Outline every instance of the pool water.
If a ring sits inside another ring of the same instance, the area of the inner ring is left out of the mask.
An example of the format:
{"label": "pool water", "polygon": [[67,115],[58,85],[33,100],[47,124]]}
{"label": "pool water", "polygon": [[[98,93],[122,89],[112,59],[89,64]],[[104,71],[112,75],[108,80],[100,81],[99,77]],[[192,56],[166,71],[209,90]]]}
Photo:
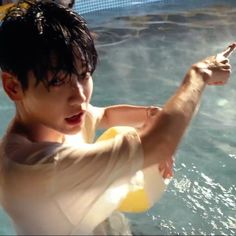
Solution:
{"label": "pool water", "polygon": [[[177,0],[173,1],[169,0],[164,3],[155,3],[124,9],[119,9],[84,15],[96,38],[96,42],[100,57],[97,70],[94,75],[94,89],[93,104],[100,106],[123,103],[147,105],[162,105],[170,97],[182,80],[190,65],[205,57],[219,52],[236,39],[236,1]],[[202,98],[202,103],[198,113],[194,118],[176,154],[175,175],[162,199],[150,211],[140,214],[126,214],[130,220],[132,229],[135,235],[197,235],[201,234],[224,235],[236,235],[236,122],[236,54],[231,56],[232,72],[231,81],[224,87],[208,86]],[[14,110],[1,90],[0,97],[0,115],[1,119],[0,134],[2,135]],[[0,234],[14,234],[9,219],[2,211],[0,217]]]}

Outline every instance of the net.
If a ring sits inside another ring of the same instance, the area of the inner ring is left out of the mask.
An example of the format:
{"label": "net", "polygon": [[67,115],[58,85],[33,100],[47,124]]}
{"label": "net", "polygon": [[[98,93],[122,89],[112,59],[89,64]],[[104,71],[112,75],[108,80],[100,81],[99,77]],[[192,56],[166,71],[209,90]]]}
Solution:
{"label": "net", "polygon": [[104,10],[106,9],[119,8],[142,4],[154,2],[162,1],[164,0],[77,0],[75,1],[74,10],[82,14],[90,12]]}

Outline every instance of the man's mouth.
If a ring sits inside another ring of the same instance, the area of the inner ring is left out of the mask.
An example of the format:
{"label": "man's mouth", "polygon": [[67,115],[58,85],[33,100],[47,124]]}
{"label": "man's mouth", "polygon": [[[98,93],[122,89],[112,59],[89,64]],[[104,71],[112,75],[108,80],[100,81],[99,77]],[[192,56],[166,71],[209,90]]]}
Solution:
{"label": "man's mouth", "polygon": [[80,112],[80,113],[73,115],[69,117],[65,118],[66,122],[71,125],[75,125],[81,123],[82,121],[82,117],[83,119],[84,112]]}

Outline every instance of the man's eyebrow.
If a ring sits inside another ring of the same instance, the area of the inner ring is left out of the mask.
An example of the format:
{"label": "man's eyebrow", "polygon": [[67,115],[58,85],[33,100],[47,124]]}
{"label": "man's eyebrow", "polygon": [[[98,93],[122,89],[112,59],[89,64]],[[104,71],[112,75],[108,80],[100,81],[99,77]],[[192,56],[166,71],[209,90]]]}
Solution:
{"label": "man's eyebrow", "polygon": [[62,79],[67,77],[70,73],[66,71],[55,69],[50,69],[48,74],[47,75],[47,81],[50,81],[56,78],[60,78],[59,77]]}

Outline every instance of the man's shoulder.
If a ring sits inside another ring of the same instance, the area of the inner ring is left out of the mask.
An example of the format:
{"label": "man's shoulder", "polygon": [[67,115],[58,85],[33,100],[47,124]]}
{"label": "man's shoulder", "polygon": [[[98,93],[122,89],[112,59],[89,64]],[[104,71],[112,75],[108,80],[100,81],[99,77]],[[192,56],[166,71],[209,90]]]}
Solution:
{"label": "man's shoulder", "polygon": [[4,154],[7,158],[20,164],[32,165],[41,163],[41,164],[45,163],[49,163],[54,161],[53,156],[57,154],[56,150],[62,145],[60,143],[48,142],[32,142],[30,141],[26,138],[20,135],[15,134],[12,134],[5,136],[2,140],[0,144],[0,149],[2,154]]}

